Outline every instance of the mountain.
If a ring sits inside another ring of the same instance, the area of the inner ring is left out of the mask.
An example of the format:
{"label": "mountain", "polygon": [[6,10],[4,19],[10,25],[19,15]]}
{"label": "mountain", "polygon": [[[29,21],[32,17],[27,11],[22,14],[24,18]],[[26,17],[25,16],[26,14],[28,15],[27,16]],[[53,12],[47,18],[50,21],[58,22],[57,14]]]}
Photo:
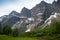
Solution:
{"label": "mountain", "polygon": [[60,5],[60,0],[57,0],[57,4]]}
{"label": "mountain", "polygon": [[60,0],[57,0],[56,5],[56,12],[59,13],[60,13]]}
{"label": "mountain", "polygon": [[54,8],[54,12],[60,13],[60,0],[56,0],[58,1],[53,1],[52,6]]}
{"label": "mountain", "polygon": [[13,16],[20,17],[21,15],[21,13],[15,12],[17,11],[13,11],[7,16],[11,17]]}
{"label": "mountain", "polygon": [[28,9],[24,7],[21,12],[21,15],[27,17],[27,18],[31,17],[31,11]]}
{"label": "mountain", "polygon": [[18,15],[19,13],[15,11],[13,11],[8,15]]}
{"label": "mountain", "polygon": [[4,22],[6,19],[7,21],[8,15],[3,15],[5,16],[0,17],[0,22]]}
{"label": "mountain", "polygon": [[[60,2],[59,4],[60,1],[58,0],[57,2],[55,1],[51,4],[44,2],[46,1],[41,1],[41,2],[31,9],[27,9],[26,7],[22,8],[21,13],[15,12],[17,11],[13,11],[8,15],[7,15],[0,17],[0,21],[3,27],[3,25],[6,26],[4,25],[9,25],[13,28],[11,29],[18,28],[19,30],[25,32],[33,30],[37,28],[39,27],[37,26],[42,26],[45,22],[47,20],[51,17],[51,15],[54,15],[56,13],[60,13],[60,4],[59,6]],[[48,22],[49,21],[47,21],[47,22]],[[22,30],[20,30],[20,29],[21,29]]]}
{"label": "mountain", "polygon": [[36,14],[40,12],[41,13],[42,13],[46,10],[45,9],[46,2],[42,1],[42,2],[38,4],[34,7],[31,9],[32,13],[32,14]]}
{"label": "mountain", "polygon": [[31,9],[31,11],[35,21],[31,23],[28,25],[26,26],[28,27],[26,31],[27,33],[29,29],[29,31],[30,31],[36,28],[39,28],[36,26],[40,26],[44,24],[45,20],[47,20],[50,16],[51,15],[52,15],[53,10],[52,5],[45,2],[46,1],[40,1],[42,2],[36,5],[36,6]]}
{"label": "mountain", "polygon": [[15,11],[12,11],[10,14],[4,17],[3,18],[1,22],[3,27],[3,24],[5,26],[6,25],[10,25],[11,26],[15,24],[16,22],[20,20],[20,18],[14,15],[18,15],[19,14]]}
{"label": "mountain", "polygon": [[[43,20],[45,20],[50,16],[53,11],[52,5],[47,3],[44,1],[42,1],[42,2],[38,4],[33,8],[31,10],[33,15],[34,13],[35,15],[39,13],[42,13],[42,15],[41,15]],[[48,15],[48,16],[47,17],[47,15]]]}

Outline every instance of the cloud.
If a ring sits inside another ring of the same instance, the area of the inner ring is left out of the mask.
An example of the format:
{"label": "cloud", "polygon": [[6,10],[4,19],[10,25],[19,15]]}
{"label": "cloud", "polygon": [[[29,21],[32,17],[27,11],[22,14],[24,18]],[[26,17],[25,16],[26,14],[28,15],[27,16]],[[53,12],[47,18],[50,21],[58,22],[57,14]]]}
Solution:
{"label": "cloud", "polygon": [[[23,7],[25,7],[29,9],[33,8],[36,4],[40,3],[42,0],[0,0],[0,16],[4,15],[8,15],[11,11],[16,10],[14,11],[20,12]],[[44,1],[48,2],[52,2],[49,0],[50,1],[46,0]]]}
{"label": "cloud", "polygon": [[24,6],[23,5],[21,6],[16,5],[12,4],[11,6],[11,4],[0,8],[0,16],[5,15],[7,15],[14,10],[16,10],[18,12],[22,11],[21,10]]}
{"label": "cloud", "polygon": [[51,3],[55,0],[43,0],[48,3]]}

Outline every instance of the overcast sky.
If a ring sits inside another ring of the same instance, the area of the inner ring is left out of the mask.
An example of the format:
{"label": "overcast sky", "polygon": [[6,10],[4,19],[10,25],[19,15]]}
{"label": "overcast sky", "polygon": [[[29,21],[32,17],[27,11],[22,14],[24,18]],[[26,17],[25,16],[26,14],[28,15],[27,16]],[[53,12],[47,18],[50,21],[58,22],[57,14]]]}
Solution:
{"label": "overcast sky", "polygon": [[[0,0],[0,16],[7,15],[12,11],[14,10],[18,12],[20,12],[23,7],[25,7],[29,9],[33,8],[36,4],[40,3],[42,0]],[[44,0],[46,2],[51,3],[55,0]]]}

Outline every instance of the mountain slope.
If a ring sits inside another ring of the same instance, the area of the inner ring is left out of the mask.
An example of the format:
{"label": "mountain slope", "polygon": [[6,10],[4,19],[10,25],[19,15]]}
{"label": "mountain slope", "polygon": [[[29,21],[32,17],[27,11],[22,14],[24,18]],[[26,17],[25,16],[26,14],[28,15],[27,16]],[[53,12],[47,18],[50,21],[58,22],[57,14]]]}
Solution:
{"label": "mountain slope", "polygon": [[21,15],[27,17],[27,18],[31,17],[31,11],[28,9],[24,7],[21,12]]}

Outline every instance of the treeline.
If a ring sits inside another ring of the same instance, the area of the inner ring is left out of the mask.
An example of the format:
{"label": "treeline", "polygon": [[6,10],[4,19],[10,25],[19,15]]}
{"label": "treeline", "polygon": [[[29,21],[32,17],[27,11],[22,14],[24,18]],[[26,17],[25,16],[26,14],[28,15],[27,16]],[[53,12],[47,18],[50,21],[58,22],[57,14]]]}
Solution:
{"label": "treeline", "polygon": [[7,25],[2,28],[1,23],[0,25],[0,34],[2,35],[6,35],[16,37],[18,36],[19,32],[17,28],[13,29],[12,30],[11,26]]}

